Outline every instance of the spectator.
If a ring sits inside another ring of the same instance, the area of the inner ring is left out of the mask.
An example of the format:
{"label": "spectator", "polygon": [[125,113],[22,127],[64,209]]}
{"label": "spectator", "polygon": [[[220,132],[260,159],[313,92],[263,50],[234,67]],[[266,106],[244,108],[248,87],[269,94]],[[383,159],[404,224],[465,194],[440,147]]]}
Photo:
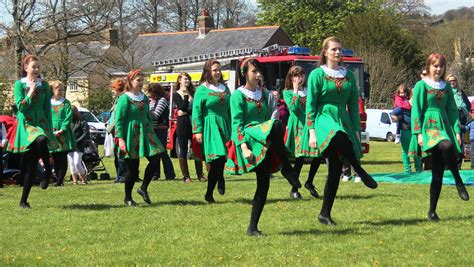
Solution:
{"label": "spectator", "polygon": [[80,178],[82,184],[87,184],[86,174],[86,170],[82,161],[82,156],[86,145],[88,140],[91,140],[89,129],[89,127],[86,121],[82,119],[77,107],[73,105],[71,106],[72,114],[72,121],[71,126],[74,137],[76,141],[76,145],[74,150],[68,153],[67,155],[71,173],[73,184],[77,184]]}

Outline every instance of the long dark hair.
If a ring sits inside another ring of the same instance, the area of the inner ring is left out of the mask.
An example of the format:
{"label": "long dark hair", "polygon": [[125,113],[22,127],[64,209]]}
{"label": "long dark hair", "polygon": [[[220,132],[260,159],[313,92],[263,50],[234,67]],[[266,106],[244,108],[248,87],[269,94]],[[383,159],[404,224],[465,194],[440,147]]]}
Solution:
{"label": "long dark hair", "polygon": [[147,91],[150,96],[155,99],[160,99],[163,97],[167,98],[167,95],[163,88],[164,87],[157,83],[152,83],[147,86]]}
{"label": "long dark hair", "polygon": [[[327,62],[327,58],[325,54],[327,51],[329,47],[329,42],[333,42],[341,44],[341,40],[334,36],[332,36],[325,39],[322,44],[322,49],[320,53],[320,59],[318,63],[318,67],[326,64]],[[342,60],[339,63],[340,66],[343,63]]]}
{"label": "long dark hair", "polygon": [[240,70],[239,74],[241,78],[241,84],[245,84],[247,76],[247,73],[249,69],[249,66],[252,65],[255,67],[258,72],[260,72],[262,79],[264,78],[261,70],[261,66],[259,62],[256,59],[252,58],[247,58],[242,61],[240,65]]}
{"label": "long dark hair", "polygon": [[72,122],[75,123],[79,122],[81,119],[81,117],[80,113],[78,109],[75,105],[71,105],[72,115]]}
{"label": "long dark hair", "polygon": [[[300,66],[294,65],[296,66],[292,66],[289,70],[286,77],[284,87],[285,90],[292,89],[293,89],[293,85],[292,78],[297,75],[302,75],[306,76],[305,69]],[[302,86],[306,83],[306,78],[305,76]]]}
{"label": "long dark hair", "polygon": [[194,85],[193,85],[191,77],[188,73],[184,72],[181,72],[178,76],[175,85],[176,91],[178,91],[180,87],[180,81],[183,76],[185,76],[189,79],[190,83],[190,84],[187,89],[189,93],[190,96],[191,94],[191,97],[194,97],[195,89]]}
{"label": "long dark hair", "polygon": [[[221,66],[220,62],[213,58],[207,61],[203,67],[203,69],[200,81],[199,80],[199,84],[205,83],[206,82],[210,83],[213,81],[212,76],[212,66],[215,64],[219,64],[219,66]],[[220,78],[218,82],[224,84],[222,73],[221,74]]]}

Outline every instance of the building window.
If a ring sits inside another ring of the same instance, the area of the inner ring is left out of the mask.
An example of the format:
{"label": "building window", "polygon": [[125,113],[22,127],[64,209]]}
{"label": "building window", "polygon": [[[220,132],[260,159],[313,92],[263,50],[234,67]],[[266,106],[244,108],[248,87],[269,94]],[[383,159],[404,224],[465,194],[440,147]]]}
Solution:
{"label": "building window", "polygon": [[78,85],[76,81],[73,81],[69,82],[69,91],[72,92],[77,92],[78,90]]}

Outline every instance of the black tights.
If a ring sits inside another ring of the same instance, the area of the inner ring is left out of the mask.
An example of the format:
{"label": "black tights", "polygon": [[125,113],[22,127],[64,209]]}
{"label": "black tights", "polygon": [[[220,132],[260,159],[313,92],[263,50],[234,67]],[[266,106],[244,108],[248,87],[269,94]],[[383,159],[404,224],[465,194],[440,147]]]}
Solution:
{"label": "black tights", "polygon": [[52,173],[51,168],[49,161],[50,156],[47,144],[47,138],[44,136],[39,136],[30,144],[29,149],[23,156],[21,169],[25,172],[23,176],[23,192],[21,198],[20,203],[27,203],[28,197],[32,186],[33,180],[36,174],[36,170],[38,163],[39,158],[41,158],[43,162],[45,170],[45,177],[42,179],[50,179],[51,173]]}
{"label": "black tights", "polygon": [[[128,168],[128,172],[125,178],[125,201],[129,201],[132,200],[132,192],[135,182],[139,176],[139,165],[140,159],[138,158],[136,159],[125,159],[125,164],[126,162]],[[149,162],[145,170],[144,178],[141,187],[142,190],[146,192],[149,185],[156,171],[160,159],[160,155],[155,155],[150,157],[146,157]]]}
{"label": "black tights", "polygon": [[[320,158],[313,158],[312,163],[311,161],[310,169],[308,175],[308,177],[305,184],[308,184],[313,185],[313,181],[316,174],[320,166]],[[297,177],[299,177],[304,163],[305,158],[304,157],[300,157],[295,159],[294,169],[297,174]],[[298,188],[294,187],[292,187],[292,192],[298,192]]]}
{"label": "black tights", "polygon": [[456,185],[463,183],[459,173],[458,166],[457,167],[455,148],[453,143],[447,140],[443,140],[430,150],[432,157],[432,180],[430,188],[430,212],[434,213],[436,210],[438,200],[441,192],[444,170],[446,164],[453,176],[455,181]]}
{"label": "black tights", "polygon": [[209,165],[208,174],[208,183],[207,187],[206,196],[211,197],[212,197],[215,187],[218,182],[224,182],[224,168],[226,161],[225,157],[219,157],[211,162]]}
{"label": "black tights", "polygon": [[340,131],[332,138],[332,139],[325,152],[324,152],[327,158],[328,170],[328,177],[325,185],[322,208],[320,214],[325,217],[330,217],[332,208],[338,188],[341,174],[342,172],[342,162],[339,156],[342,155],[353,167],[356,173],[360,175],[368,175],[366,171],[361,166],[355,155],[352,144],[346,134]]}
{"label": "black tights", "polygon": [[56,185],[63,185],[64,181],[64,178],[66,174],[68,166],[67,161],[67,153],[69,152],[55,152],[57,153],[52,153],[52,155],[54,162],[54,168],[56,175],[57,178]]}
{"label": "black tights", "polygon": [[[270,183],[270,159],[268,154],[263,161],[254,169],[257,179],[257,188],[252,203],[252,209],[248,232],[258,231],[258,223],[262,212],[265,205]],[[283,140],[283,130],[282,123],[277,120],[273,124],[270,134],[268,135],[268,139],[271,143],[271,149],[274,149],[282,164],[282,172],[287,171],[293,171],[287,155],[287,152]]]}
{"label": "black tights", "polygon": [[265,158],[255,169],[257,180],[257,186],[255,194],[252,203],[252,209],[250,221],[248,228],[248,231],[258,231],[258,223],[266,201],[270,183],[269,158],[265,156]]}

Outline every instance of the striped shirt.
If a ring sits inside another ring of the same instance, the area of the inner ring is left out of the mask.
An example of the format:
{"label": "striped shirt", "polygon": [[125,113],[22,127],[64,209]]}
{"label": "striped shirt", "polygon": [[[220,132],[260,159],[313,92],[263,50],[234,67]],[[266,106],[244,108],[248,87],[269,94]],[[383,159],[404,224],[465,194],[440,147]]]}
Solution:
{"label": "striped shirt", "polygon": [[168,115],[167,112],[169,109],[169,104],[165,97],[161,97],[156,104],[156,100],[152,98],[150,98],[150,105],[149,103],[150,111],[150,116],[153,123],[154,128],[155,128],[159,126],[167,126],[167,119],[166,119]]}

